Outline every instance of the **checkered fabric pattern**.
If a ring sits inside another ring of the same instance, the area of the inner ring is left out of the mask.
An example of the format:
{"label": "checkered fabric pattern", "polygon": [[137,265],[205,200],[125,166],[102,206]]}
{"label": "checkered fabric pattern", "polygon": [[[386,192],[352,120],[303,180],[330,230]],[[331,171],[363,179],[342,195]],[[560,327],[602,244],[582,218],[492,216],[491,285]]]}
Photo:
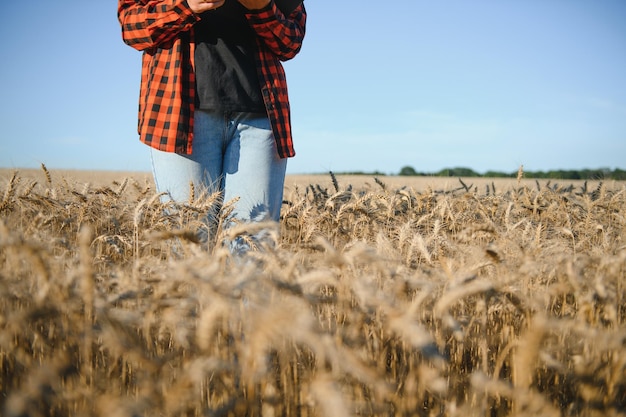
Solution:
{"label": "checkered fabric pattern", "polygon": [[[118,14],[124,42],[137,50],[143,51],[139,106],[138,129],[141,141],[148,145],[163,151],[190,154],[193,146],[193,116],[195,108],[195,88],[193,26],[200,19],[189,8],[185,0],[118,0]],[[265,104],[277,145],[279,156],[285,158],[295,155],[292,136],[290,110],[286,78],[281,62],[293,58],[300,50],[305,35],[306,11],[302,2],[286,16],[281,9],[273,0],[262,10],[248,12],[246,16],[250,24],[257,33],[258,53],[256,57],[257,70]]]}

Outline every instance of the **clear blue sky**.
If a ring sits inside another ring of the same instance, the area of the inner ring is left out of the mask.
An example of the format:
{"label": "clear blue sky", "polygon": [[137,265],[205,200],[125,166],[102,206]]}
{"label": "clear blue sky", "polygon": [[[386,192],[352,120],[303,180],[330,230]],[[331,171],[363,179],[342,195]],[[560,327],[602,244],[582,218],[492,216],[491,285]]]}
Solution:
{"label": "clear blue sky", "polygon": [[[462,165],[480,172],[491,170],[514,172],[521,163],[529,170],[600,168],[626,168],[626,0],[478,0],[359,2],[352,0],[304,0],[309,13],[308,34],[301,54],[286,65],[290,90],[297,156],[289,161],[288,173],[375,171],[395,173],[407,165],[425,173]],[[116,15],[116,2],[102,0],[4,1],[0,7],[0,94],[0,167],[23,168],[45,164],[50,168],[128,170],[150,170],[147,148],[139,142],[135,131],[141,54],[122,43]]]}

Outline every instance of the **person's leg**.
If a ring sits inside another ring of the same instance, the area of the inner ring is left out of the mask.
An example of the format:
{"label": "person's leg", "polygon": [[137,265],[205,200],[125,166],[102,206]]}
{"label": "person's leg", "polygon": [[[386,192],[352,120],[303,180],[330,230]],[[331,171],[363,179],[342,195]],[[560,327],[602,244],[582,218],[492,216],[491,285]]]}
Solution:
{"label": "person's leg", "polygon": [[164,200],[172,200],[182,204],[190,199],[190,184],[193,183],[196,198],[202,192],[211,193],[221,191],[224,141],[225,137],[225,125],[222,115],[207,112],[197,111],[194,116],[194,130],[193,153],[188,155],[164,152],[151,148],[152,171],[158,193],[168,193]]}
{"label": "person's leg", "polygon": [[236,219],[243,221],[258,221],[269,220],[278,221],[282,202],[287,159],[281,159],[278,155],[275,140],[273,136],[268,118],[264,115],[249,113],[237,113],[231,118],[230,131],[231,139],[227,146],[224,158],[224,203],[234,198],[239,198],[233,214]]}
{"label": "person's leg", "polygon": [[[164,152],[151,148],[152,167],[154,179],[158,193],[165,193],[162,198],[163,202],[173,201],[179,204],[190,202],[190,184],[193,184],[194,200],[204,194],[209,195],[222,191],[222,182],[223,152],[225,141],[226,126],[222,115],[198,111],[194,115],[194,131],[193,154],[186,155]],[[202,221],[203,225],[196,230],[199,240],[204,243],[213,242],[213,236],[217,231],[218,217],[220,209],[221,199],[218,199],[215,205]]]}
{"label": "person's leg", "polygon": [[[228,202],[235,198],[239,199],[234,207],[233,215],[234,221],[247,222],[254,222],[267,220],[278,221],[282,202],[287,159],[281,159],[278,155],[275,141],[269,120],[266,115],[249,113],[235,113],[229,119],[229,139],[224,156],[224,203]],[[245,252],[247,248],[231,248],[235,252]],[[252,240],[262,240],[262,236],[256,235]]]}

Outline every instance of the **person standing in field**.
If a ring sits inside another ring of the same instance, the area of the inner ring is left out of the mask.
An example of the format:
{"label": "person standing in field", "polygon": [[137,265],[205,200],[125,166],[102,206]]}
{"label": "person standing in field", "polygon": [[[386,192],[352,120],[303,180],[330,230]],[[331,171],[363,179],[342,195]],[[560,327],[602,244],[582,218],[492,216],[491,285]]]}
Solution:
{"label": "person standing in field", "polygon": [[[118,0],[118,18],[121,25],[123,42],[143,53],[139,106],[138,129],[141,141],[150,147],[154,179],[159,193],[165,193],[175,202],[184,202],[190,198],[190,183],[197,190],[222,193],[222,201],[226,202],[237,199],[232,216],[239,222],[279,220],[282,201],[287,159],[295,155],[292,137],[289,100],[285,75],[281,62],[291,59],[299,53],[305,35],[306,11],[302,0]],[[232,250],[238,252],[248,250],[247,242],[239,241]]]}

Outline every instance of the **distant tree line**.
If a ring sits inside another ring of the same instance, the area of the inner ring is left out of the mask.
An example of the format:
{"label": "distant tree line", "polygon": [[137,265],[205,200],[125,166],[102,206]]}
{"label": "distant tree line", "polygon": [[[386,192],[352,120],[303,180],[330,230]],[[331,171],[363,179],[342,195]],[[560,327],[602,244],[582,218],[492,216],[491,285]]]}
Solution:
{"label": "distant tree line", "polygon": [[[564,170],[536,171],[523,171],[524,178],[572,180],[626,180],[626,171],[618,168],[612,170],[607,168],[602,168],[598,169]],[[498,178],[516,178],[518,174],[517,170],[513,172],[488,171],[483,174],[478,173],[469,168],[462,167],[446,168],[434,173],[417,172],[412,166],[405,166],[400,171],[398,175],[403,176],[428,176],[451,177],[475,177]]]}
{"label": "distant tree line", "polygon": [[[626,171],[618,168],[612,170],[608,168],[602,168],[598,169],[562,170],[538,171],[523,171],[524,178],[543,179],[574,180],[626,180]],[[462,167],[448,168],[443,169],[437,172],[422,172],[416,171],[412,166],[404,166],[397,175],[402,176],[420,176],[453,177],[473,177],[496,178],[516,178],[519,171],[510,172],[488,171],[483,174],[477,172],[469,168]],[[348,171],[344,172],[337,172],[334,174],[345,175],[354,175],[385,176],[389,174],[378,171]]]}

